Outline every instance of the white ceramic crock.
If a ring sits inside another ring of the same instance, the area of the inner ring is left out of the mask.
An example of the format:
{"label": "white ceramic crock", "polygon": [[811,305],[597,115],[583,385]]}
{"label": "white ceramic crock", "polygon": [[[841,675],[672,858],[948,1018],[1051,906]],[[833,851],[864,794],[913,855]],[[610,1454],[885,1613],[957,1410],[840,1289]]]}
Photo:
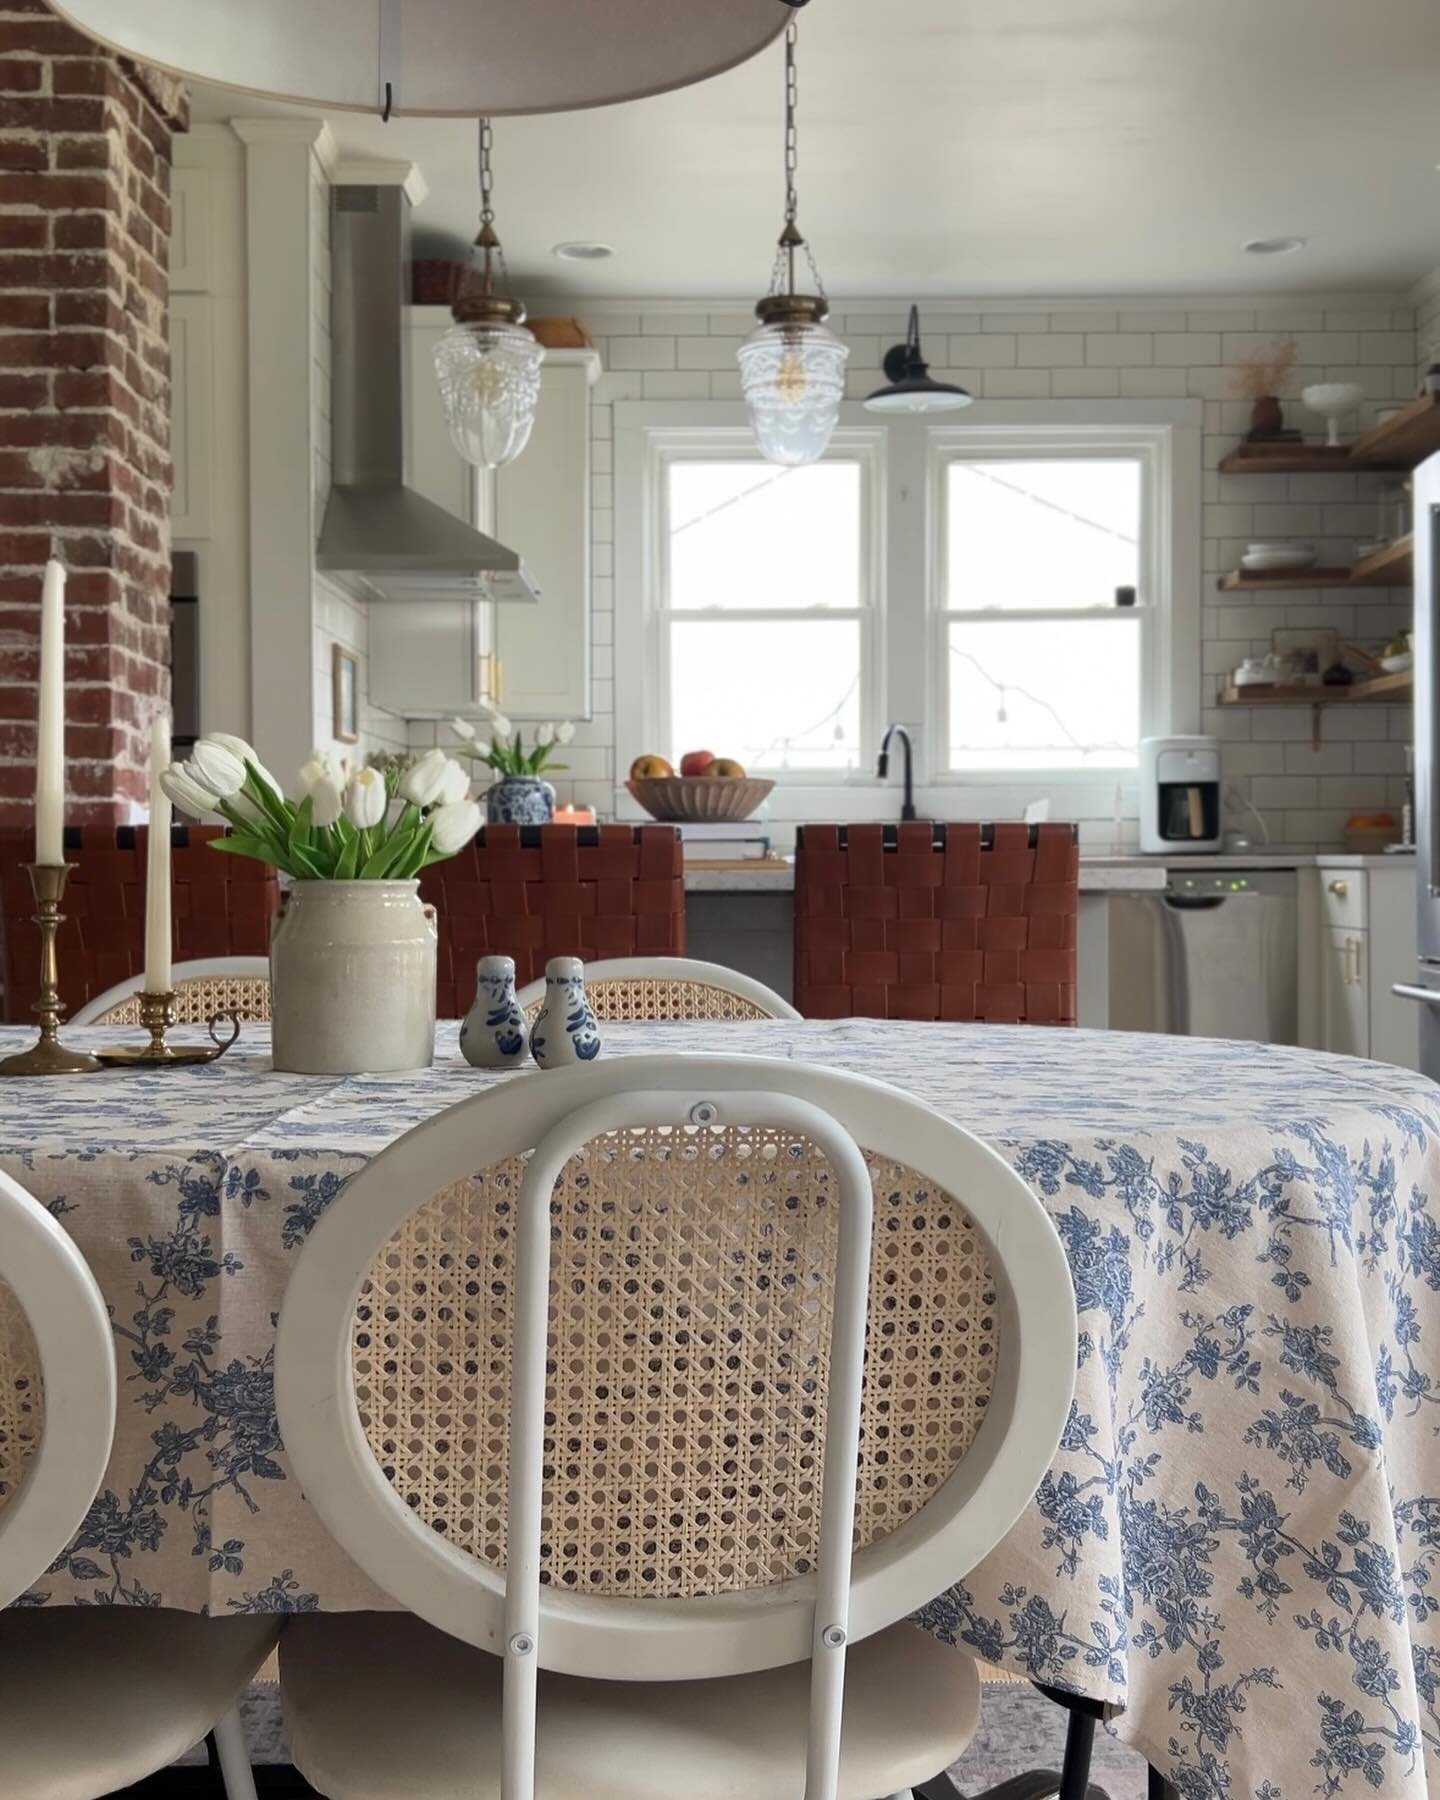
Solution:
{"label": "white ceramic crock", "polygon": [[273,930],[270,948],[274,1066],[288,1072],[335,1074],[408,1070],[429,1066],[433,1060],[436,1002],[437,933],[434,908],[418,900],[418,881],[297,881]]}

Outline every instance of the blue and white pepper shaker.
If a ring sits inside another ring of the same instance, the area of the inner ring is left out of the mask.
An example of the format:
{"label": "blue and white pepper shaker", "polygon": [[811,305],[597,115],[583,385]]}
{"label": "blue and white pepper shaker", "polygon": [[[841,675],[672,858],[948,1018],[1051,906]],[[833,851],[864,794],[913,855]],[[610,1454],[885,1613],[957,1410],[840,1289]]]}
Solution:
{"label": "blue and white pepper shaker", "polygon": [[460,1029],[459,1046],[466,1061],[476,1068],[502,1069],[520,1066],[530,1038],[526,1020],[516,996],[514,959],[505,956],[487,955],[478,961],[475,1000]]}
{"label": "blue and white pepper shaker", "polygon": [[597,1020],[586,999],[583,962],[577,957],[555,957],[546,962],[546,997],[531,1029],[531,1052],[542,1071],[566,1067],[593,1060],[602,1048]]}

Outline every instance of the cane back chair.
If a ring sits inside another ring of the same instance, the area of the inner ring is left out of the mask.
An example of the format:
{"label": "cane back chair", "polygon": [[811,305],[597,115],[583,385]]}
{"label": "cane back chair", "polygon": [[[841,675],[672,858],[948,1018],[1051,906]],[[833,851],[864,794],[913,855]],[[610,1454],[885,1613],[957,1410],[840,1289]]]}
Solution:
{"label": "cane back chair", "polygon": [[[802,1016],[769,986],[721,964],[680,957],[611,959],[589,964],[585,970],[586,995],[593,1010],[600,1021],[797,1020]],[[544,976],[528,984],[518,995],[518,1002],[532,1020],[545,1000]]]}
{"label": "cane back chair", "polygon": [[[267,958],[255,956],[200,959],[174,964],[171,983],[175,996],[175,1023],[206,1023],[218,1015],[231,1015],[240,1020],[267,1021],[271,1018],[270,972]],[[140,1021],[140,996],[146,980],[142,972],[127,978],[86,1003],[74,1016],[73,1025],[138,1025]]]}
{"label": "cane back chair", "polygon": [[[312,1236],[293,1273],[280,1319],[275,1380],[282,1433],[307,1497],[344,1549],[410,1614],[292,1620],[281,1649],[281,1679],[297,1768],[331,1800],[589,1796],[749,1795],[761,1800],[862,1800],[931,1778],[963,1750],[979,1714],[971,1659],[898,1621],[964,1575],[1014,1523],[1052,1457],[1069,1404],[1076,1348],[1073,1288],[1054,1227],[1024,1183],[980,1141],[894,1088],[803,1064],[748,1056],[642,1056],[511,1082],[457,1105],[404,1135],[356,1176]],[[846,1652],[855,1666],[841,1712]]]}
{"label": "cane back chair", "polygon": [[46,1800],[96,1800],[154,1774],[213,1729],[228,1800],[256,1800],[235,1701],[278,1638],[278,1621],[255,1618],[214,1620],[157,1608],[10,1607],[9,1603],[32,1587],[80,1529],[102,1483],[113,1439],[118,1388],[110,1317],[92,1273],[67,1233],[32,1195],[0,1171],[0,1610],[0,1729],[0,1761],[6,1793]]}

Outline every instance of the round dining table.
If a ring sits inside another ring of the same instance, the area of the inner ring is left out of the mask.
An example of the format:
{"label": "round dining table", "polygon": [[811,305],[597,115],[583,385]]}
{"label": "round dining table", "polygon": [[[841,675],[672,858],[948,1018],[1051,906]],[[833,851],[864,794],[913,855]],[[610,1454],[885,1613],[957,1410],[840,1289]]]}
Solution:
{"label": "round dining table", "polygon": [[[1113,1726],[1190,1800],[1298,1800],[1301,1795],[1440,1796],[1440,1087],[1406,1070],[1285,1047],[1072,1030],[848,1020],[607,1026],[604,1053],[717,1051],[803,1060],[890,1081],[991,1142],[1042,1199],[1064,1244],[1079,1304],[1074,1400],[1058,1453],[1032,1504],[997,1549],[920,1613],[923,1628],[1005,1670],[1121,1707]],[[329,1538],[291,1479],[277,1425],[272,1376],[276,1321],[290,1271],[316,1222],[368,1159],[413,1125],[492,1082],[545,1078],[474,1071],[458,1057],[455,1025],[441,1025],[434,1067],[415,1073],[326,1078],[275,1072],[264,1025],[249,1025],[222,1061],[184,1069],[0,1082],[0,1162],[63,1222],[91,1263],[111,1311],[120,1366],[119,1420],[110,1468],[82,1532],[21,1605],[155,1605],[221,1614],[392,1606]],[[135,1036],[110,1027],[68,1033],[81,1047]],[[33,1034],[0,1028],[0,1054]]]}

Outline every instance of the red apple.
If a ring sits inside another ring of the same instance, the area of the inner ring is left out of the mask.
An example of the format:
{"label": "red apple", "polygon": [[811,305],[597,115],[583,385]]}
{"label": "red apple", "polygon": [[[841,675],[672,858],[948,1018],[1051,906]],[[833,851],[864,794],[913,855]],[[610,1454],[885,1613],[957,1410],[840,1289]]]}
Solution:
{"label": "red apple", "polygon": [[681,775],[687,777],[697,777],[703,774],[712,762],[716,760],[713,752],[708,750],[699,750],[687,753],[682,756],[679,767]]}

